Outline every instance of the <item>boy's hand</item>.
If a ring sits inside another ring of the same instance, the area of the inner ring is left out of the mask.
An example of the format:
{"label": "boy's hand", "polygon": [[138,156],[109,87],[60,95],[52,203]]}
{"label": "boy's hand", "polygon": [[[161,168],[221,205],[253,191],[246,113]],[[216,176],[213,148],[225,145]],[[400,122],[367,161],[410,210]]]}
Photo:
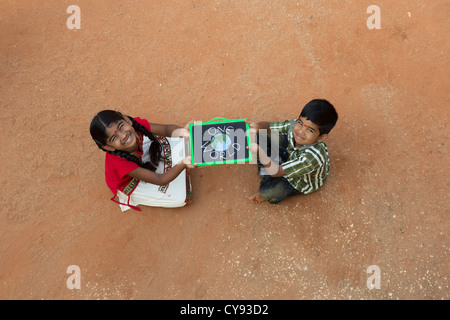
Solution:
{"label": "boy's hand", "polygon": [[[249,128],[250,140],[252,144],[257,141],[257,139],[256,137],[259,130],[259,128],[258,124],[250,120],[246,119],[243,121],[249,124]],[[252,151],[251,145],[250,147],[247,147],[251,152],[256,152],[257,150],[256,151]]]}
{"label": "boy's hand", "polygon": [[258,150],[259,147],[257,143],[253,143],[249,146],[247,146],[247,149],[254,154],[257,154]]}
{"label": "boy's hand", "polygon": [[244,123],[245,122],[249,124],[250,132],[254,131],[254,133],[258,133],[259,129],[260,129],[258,123],[255,122],[248,119],[244,119]]}

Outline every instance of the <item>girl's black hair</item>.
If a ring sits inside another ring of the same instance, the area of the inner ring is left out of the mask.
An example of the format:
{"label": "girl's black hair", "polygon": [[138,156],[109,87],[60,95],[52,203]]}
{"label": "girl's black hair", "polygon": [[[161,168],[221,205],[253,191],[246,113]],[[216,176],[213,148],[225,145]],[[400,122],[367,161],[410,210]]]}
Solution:
{"label": "girl's black hair", "polygon": [[319,127],[320,134],[328,134],[335,125],[338,119],[338,115],[333,105],[328,101],[324,99],[314,99],[305,105],[299,117],[305,117]]}
{"label": "girl's black hair", "polygon": [[121,120],[125,120],[124,116],[119,112],[111,110],[103,110],[96,115],[93,119],[90,126],[90,133],[97,146],[102,150],[106,152],[120,157],[133,162],[140,166],[140,167],[155,171],[161,159],[162,147],[158,140],[145,127],[129,116],[128,117],[132,123],[132,127],[138,132],[142,133],[149,138],[152,142],[149,148],[150,162],[142,163],[139,159],[128,152],[119,150],[111,151],[103,149],[103,146],[107,144],[106,128],[112,124]]}

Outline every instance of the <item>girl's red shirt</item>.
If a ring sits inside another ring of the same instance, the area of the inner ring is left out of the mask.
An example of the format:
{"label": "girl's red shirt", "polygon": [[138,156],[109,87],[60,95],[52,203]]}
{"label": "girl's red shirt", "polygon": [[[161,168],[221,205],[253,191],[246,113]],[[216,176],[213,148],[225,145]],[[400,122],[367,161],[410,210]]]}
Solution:
{"label": "girl's red shirt", "polygon": [[[132,181],[132,177],[127,174],[140,167],[136,163],[127,160],[116,155],[106,153],[105,160],[105,176],[106,182],[108,186],[111,190],[114,195],[112,201],[117,195],[117,190],[123,191],[124,187],[125,187]],[[145,127],[150,132],[150,125],[147,120],[136,117],[134,120]],[[138,139],[139,145],[139,150],[134,153],[138,154],[142,156],[143,152],[142,149],[142,145],[143,139]]]}

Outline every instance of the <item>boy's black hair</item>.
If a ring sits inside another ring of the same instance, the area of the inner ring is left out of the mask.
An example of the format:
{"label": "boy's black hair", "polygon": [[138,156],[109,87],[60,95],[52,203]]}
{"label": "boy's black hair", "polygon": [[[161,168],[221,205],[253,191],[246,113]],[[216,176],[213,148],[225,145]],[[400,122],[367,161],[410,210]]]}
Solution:
{"label": "boy's black hair", "polygon": [[306,118],[318,126],[320,135],[324,134],[328,134],[335,125],[338,119],[338,115],[334,107],[331,103],[324,99],[314,99],[305,105],[299,117],[304,117]]}
{"label": "boy's black hair", "polygon": [[131,120],[133,128],[138,132],[142,133],[149,138],[152,142],[149,149],[150,158],[150,162],[142,163],[139,159],[128,152],[119,150],[111,151],[103,149],[103,146],[107,144],[106,128],[112,124],[121,120],[125,120],[124,116],[119,112],[111,110],[103,110],[96,115],[93,119],[90,126],[90,133],[97,146],[102,150],[106,152],[120,157],[133,162],[142,167],[150,170],[155,171],[161,158],[162,147],[157,139],[145,127],[129,116],[127,117]]}

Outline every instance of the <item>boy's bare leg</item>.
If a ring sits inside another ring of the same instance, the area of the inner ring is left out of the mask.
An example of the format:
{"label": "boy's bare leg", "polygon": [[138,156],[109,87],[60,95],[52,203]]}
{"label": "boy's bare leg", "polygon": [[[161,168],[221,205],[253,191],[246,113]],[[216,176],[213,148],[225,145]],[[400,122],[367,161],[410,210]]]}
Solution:
{"label": "boy's bare leg", "polygon": [[253,204],[258,204],[265,201],[265,200],[262,199],[259,192],[255,194],[248,198],[250,202],[255,203]]}

